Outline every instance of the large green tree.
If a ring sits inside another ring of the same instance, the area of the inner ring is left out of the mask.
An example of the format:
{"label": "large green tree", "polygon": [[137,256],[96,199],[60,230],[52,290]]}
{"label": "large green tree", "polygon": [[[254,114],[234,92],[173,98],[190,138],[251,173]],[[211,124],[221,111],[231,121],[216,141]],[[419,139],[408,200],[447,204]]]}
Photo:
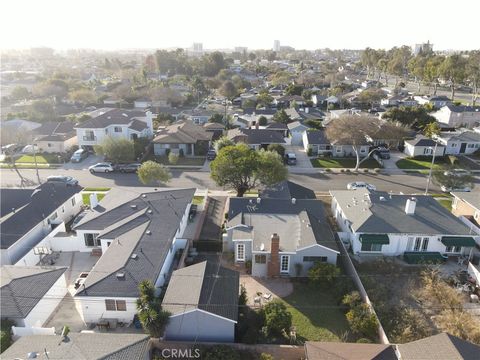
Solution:
{"label": "large green tree", "polygon": [[292,315],[287,309],[284,303],[280,300],[273,300],[267,304],[264,308],[265,320],[265,326],[267,330],[268,334],[276,335],[277,336],[281,336],[285,333],[289,333],[290,328],[292,324]]}
{"label": "large green tree", "polygon": [[145,331],[147,331],[152,337],[157,338],[162,337],[165,326],[168,324],[170,313],[162,309],[160,298],[155,295],[155,288],[153,284],[150,280],[143,280],[139,285],[140,295],[136,302],[137,312],[138,317]]}
{"label": "large green tree", "polygon": [[210,164],[211,168],[211,178],[220,186],[226,186],[234,188],[237,192],[237,196],[241,197],[247,191],[261,184],[266,185],[273,185],[287,178],[287,170],[278,154],[270,151],[255,151],[251,149],[245,144],[236,144],[238,145],[224,147],[219,151],[215,160]]}
{"label": "large green tree", "polygon": [[466,65],[466,75],[472,88],[472,105],[475,106],[479,95],[480,89],[480,50],[472,51],[469,55],[468,61]]}
{"label": "large green tree", "polygon": [[[474,185],[474,178],[471,174],[465,173],[467,174],[455,174],[453,175],[449,172],[439,171],[433,172],[433,180],[437,185],[442,186],[448,189],[454,190],[455,189],[462,189],[467,187],[471,189]],[[453,165],[449,170],[454,170]]]}
{"label": "large green tree", "polygon": [[135,153],[134,142],[130,140],[123,138],[106,137],[100,145],[94,147],[95,151],[97,154],[105,156],[107,160],[111,161],[115,163],[123,163],[135,160]]}
{"label": "large green tree", "polygon": [[221,94],[222,95],[226,97],[227,99],[231,99],[235,97],[238,93],[238,91],[233,82],[229,80],[226,80],[222,85],[219,90]]}
{"label": "large green tree", "polygon": [[393,107],[389,109],[383,114],[382,119],[384,119],[399,123],[417,130],[422,129],[427,125],[437,120],[434,117],[430,115],[425,107],[417,106],[419,107],[405,107]]}
{"label": "large green tree", "polygon": [[458,54],[447,56],[440,67],[440,73],[444,79],[450,81],[451,91],[451,99],[453,102],[455,95],[455,87],[465,79],[466,74],[465,70],[466,66],[466,60],[462,56]]}
{"label": "large green tree", "polygon": [[145,185],[150,184],[154,184],[167,183],[171,179],[171,175],[167,168],[161,164],[154,161],[145,161],[140,167],[137,172],[139,180]]}

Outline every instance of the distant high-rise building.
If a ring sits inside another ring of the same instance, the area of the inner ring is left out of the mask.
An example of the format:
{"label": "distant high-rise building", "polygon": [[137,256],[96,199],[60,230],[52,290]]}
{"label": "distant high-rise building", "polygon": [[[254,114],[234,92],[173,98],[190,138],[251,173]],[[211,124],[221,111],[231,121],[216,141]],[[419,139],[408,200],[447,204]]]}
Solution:
{"label": "distant high-rise building", "polygon": [[273,51],[279,52],[280,50],[280,41],[278,40],[274,40]]}
{"label": "distant high-rise building", "polygon": [[193,51],[196,52],[203,52],[203,43],[193,43]]}
{"label": "distant high-rise building", "polygon": [[417,44],[416,43],[413,49],[413,53],[415,56],[421,53],[432,52],[433,50],[433,44],[431,44],[428,40],[427,43]]}
{"label": "distant high-rise building", "polygon": [[242,53],[246,53],[248,50],[248,48],[246,47],[235,47],[234,50],[234,52]]}

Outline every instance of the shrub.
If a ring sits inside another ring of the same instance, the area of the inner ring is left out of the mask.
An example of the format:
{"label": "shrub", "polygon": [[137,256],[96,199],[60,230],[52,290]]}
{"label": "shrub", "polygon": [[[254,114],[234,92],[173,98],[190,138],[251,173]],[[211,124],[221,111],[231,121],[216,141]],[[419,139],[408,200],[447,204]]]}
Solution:
{"label": "shrub", "polygon": [[292,315],[287,309],[285,305],[281,300],[275,300],[270,302],[264,307],[265,321],[265,326],[268,334],[282,336],[285,331],[288,332],[291,326],[292,322]]}
{"label": "shrub", "polygon": [[380,174],[381,169],[380,168],[376,168],[375,167],[374,172],[378,174],[379,172]]}
{"label": "shrub", "polygon": [[377,322],[375,316],[371,311],[368,305],[364,303],[359,305],[352,308],[347,312],[346,317],[352,330],[357,333],[365,336],[371,339],[377,339]]}
{"label": "shrub", "polygon": [[332,172],[332,169],[330,168],[326,168],[325,171],[328,172]]}
{"label": "shrub", "polygon": [[12,343],[12,340],[11,327],[15,325],[16,324],[12,321],[7,319],[2,319],[1,322],[1,326],[0,347],[0,353],[7,349]]}
{"label": "shrub", "polygon": [[242,284],[241,283],[240,290],[239,300],[238,302],[239,306],[243,306],[247,304],[247,302],[248,298],[246,289],[244,285]]}
{"label": "shrub", "polygon": [[282,145],[278,144],[269,144],[267,148],[268,151],[272,151],[277,153],[279,154],[281,158],[283,158],[285,154],[285,149]]}
{"label": "shrub", "polygon": [[369,170],[368,169],[364,169],[363,172],[365,173],[369,173]]}
{"label": "shrub", "polygon": [[329,285],[333,283],[337,278],[340,274],[340,269],[335,265],[323,262],[315,262],[315,264],[309,269],[308,274],[309,281],[314,284],[319,285]]}
{"label": "shrub", "polygon": [[184,151],[181,147],[179,150],[179,155],[180,157],[184,157]]}
{"label": "shrub", "polygon": [[340,169],[340,172],[343,173],[345,172],[345,169],[341,168],[343,169]]}
{"label": "shrub", "polygon": [[179,157],[177,154],[171,152],[168,156],[168,160],[170,164],[174,165],[178,163]]}
{"label": "shrub", "polygon": [[309,147],[307,150],[307,156],[313,156],[313,149]]}
{"label": "shrub", "polygon": [[217,345],[206,348],[202,351],[201,356],[201,360],[223,360],[227,359],[232,360],[241,360],[241,355],[236,350],[229,346],[225,345]]}
{"label": "shrub", "polygon": [[346,169],[345,171],[346,173],[350,173],[352,171],[350,169]]}
{"label": "shrub", "polygon": [[274,358],[271,354],[265,353],[261,353],[260,358],[260,360],[274,360]]}

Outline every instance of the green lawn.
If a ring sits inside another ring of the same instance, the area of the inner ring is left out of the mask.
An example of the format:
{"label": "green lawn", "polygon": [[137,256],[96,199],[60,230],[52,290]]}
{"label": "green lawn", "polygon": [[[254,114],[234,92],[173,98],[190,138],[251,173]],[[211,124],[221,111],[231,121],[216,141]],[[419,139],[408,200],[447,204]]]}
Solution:
{"label": "green lawn", "polygon": [[180,157],[178,158],[178,162],[176,164],[172,164],[168,161],[168,157],[164,156],[156,156],[152,159],[150,159],[155,161],[164,165],[171,166],[202,166],[205,162],[205,158],[200,158]]}
{"label": "green lawn", "polygon": [[192,204],[199,205],[203,204],[204,200],[204,196],[194,196],[192,203]]}
{"label": "green lawn", "polygon": [[[36,156],[36,160],[38,164],[57,163],[59,163],[59,159],[57,155],[49,154],[37,154]],[[33,163],[35,162],[34,157],[33,155],[23,155],[14,162],[19,163]]]}
{"label": "green lawn", "polygon": [[110,188],[106,187],[86,187],[88,188],[84,188],[83,191],[100,192],[105,192],[110,190]]}
{"label": "green lawn", "polygon": [[[88,193],[84,193],[82,194],[83,202],[86,205],[90,205],[90,194]],[[97,194],[97,200],[99,201],[103,199],[106,194],[98,193]]]}
{"label": "green lawn", "polygon": [[[413,169],[426,170],[430,169],[431,163],[431,159],[425,158],[406,158],[399,160],[395,163],[399,169]],[[445,161],[443,158],[437,158],[433,167],[433,170],[441,170]]]}
{"label": "green lawn", "polygon": [[441,199],[441,198],[436,200],[444,207],[450,211],[452,210],[452,199]]}
{"label": "green lawn", "polygon": [[[356,158],[317,158],[315,159],[311,159],[311,164],[312,162],[313,167],[320,168],[354,168],[356,164]],[[381,167],[377,161],[373,159],[368,159],[360,164],[360,168],[367,168],[372,169]]]}
{"label": "green lawn", "polygon": [[350,330],[343,311],[339,308],[333,295],[327,290],[321,290],[302,283],[294,283],[294,292],[283,299],[292,315],[292,323],[296,328],[298,340],[321,341],[340,341],[340,336]]}

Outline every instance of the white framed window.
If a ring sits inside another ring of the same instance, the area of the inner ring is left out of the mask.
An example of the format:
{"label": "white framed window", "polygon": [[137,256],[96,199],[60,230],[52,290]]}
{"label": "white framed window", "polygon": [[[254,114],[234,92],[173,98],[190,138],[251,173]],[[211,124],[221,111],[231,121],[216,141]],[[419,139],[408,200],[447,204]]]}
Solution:
{"label": "white framed window", "polygon": [[424,237],[426,238],[423,238],[422,249],[422,251],[427,251],[428,249],[429,238],[428,237]]}
{"label": "white framed window", "polygon": [[288,273],[289,271],[289,260],[290,256],[286,255],[282,255],[281,257],[280,272],[283,273]]}
{"label": "white framed window", "polygon": [[468,144],[467,147],[469,148],[473,148],[476,146],[473,144]]}
{"label": "white framed window", "polygon": [[100,239],[97,238],[98,234],[99,233],[85,233],[84,236],[85,247],[96,247],[101,246],[101,244]]}
{"label": "white framed window", "polygon": [[114,132],[122,132],[122,127],[116,126],[114,128]]}
{"label": "white framed window", "polygon": [[452,147],[457,147],[457,144],[456,143],[452,143],[451,146]]}
{"label": "white framed window", "polygon": [[245,261],[245,244],[237,244],[237,261]]}
{"label": "white framed window", "polygon": [[255,263],[260,264],[266,264],[266,255],[262,254],[258,254],[256,255],[255,256]]}
{"label": "white framed window", "polygon": [[107,311],[126,311],[126,302],[127,301],[123,300],[105,299],[105,307]]}
{"label": "white framed window", "polygon": [[76,200],[74,196],[71,200],[72,206],[75,206],[76,202]]}
{"label": "white framed window", "polygon": [[421,238],[423,237],[416,237],[414,246],[413,251],[420,252],[424,252],[428,250],[429,238],[427,237]]}
{"label": "white framed window", "polygon": [[421,237],[416,237],[415,240],[415,244],[413,250],[414,251],[420,251],[422,239]]}

